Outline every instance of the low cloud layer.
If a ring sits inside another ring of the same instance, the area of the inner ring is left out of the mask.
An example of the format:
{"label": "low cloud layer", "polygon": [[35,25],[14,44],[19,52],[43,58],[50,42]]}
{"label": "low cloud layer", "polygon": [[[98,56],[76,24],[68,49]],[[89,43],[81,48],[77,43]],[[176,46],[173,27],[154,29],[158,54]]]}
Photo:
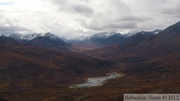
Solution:
{"label": "low cloud layer", "polygon": [[179,15],[180,9],[180,0],[1,0],[0,3],[0,32],[22,32],[27,33],[38,32],[46,32],[48,31],[60,36],[65,36],[70,38],[74,38],[80,36],[84,36],[91,35],[98,32],[120,32],[125,33],[130,31],[143,30],[163,29],[170,25],[179,21],[180,13]]}

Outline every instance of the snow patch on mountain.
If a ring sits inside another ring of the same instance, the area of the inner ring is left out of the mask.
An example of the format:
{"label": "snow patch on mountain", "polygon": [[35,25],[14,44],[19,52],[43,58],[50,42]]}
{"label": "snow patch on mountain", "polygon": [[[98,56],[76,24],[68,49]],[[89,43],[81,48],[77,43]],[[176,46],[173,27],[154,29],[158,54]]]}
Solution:
{"label": "snow patch on mountain", "polygon": [[42,35],[41,34],[31,33],[33,34],[29,34],[23,35],[22,34],[21,39],[25,40],[29,40],[27,41],[32,40],[33,40],[33,39],[38,37]]}
{"label": "snow patch on mountain", "polygon": [[158,30],[148,31],[132,31],[126,34],[124,34],[124,37],[130,37],[138,33],[145,34],[150,34],[155,35],[162,31],[163,30],[160,30],[156,29]]}
{"label": "snow patch on mountain", "polygon": [[21,40],[29,40],[27,41],[33,40],[33,39],[41,36],[42,37],[47,37],[54,40],[61,39],[59,37],[55,35],[48,32],[44,34],[40,33],[36,33],[26,34],[12,33],[0,33],[0,36],[10,37],[14,39]]}

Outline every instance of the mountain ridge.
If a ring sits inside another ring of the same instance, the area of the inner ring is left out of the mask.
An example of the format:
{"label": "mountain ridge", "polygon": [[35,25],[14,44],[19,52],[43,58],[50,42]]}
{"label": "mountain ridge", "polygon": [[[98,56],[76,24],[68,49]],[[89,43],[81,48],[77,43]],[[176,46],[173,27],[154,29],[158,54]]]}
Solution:
{"label": "mountain ridge", "polygon": [[[21,35],[17,33],[10,34],[6,35],[2,34],[1,35],[0,37],[9,40],[9,41],[6,41],[7,44],[9,42],[9,44],[16,45],[22,45],[26,46],[26,45],[30,46],[32,45],[42,47],[51,48],[55,49],[68,50],[68,48],[70,45],[66,43],[60,38],[59,37],[48,32],[47,33],[43,34],[45,35],[37,34]],[[4,39],[4,43],[5,45],[5,40]],[[0,40],[3,41],[3,39]],[[3,43],[2,41],[1,45]]]}

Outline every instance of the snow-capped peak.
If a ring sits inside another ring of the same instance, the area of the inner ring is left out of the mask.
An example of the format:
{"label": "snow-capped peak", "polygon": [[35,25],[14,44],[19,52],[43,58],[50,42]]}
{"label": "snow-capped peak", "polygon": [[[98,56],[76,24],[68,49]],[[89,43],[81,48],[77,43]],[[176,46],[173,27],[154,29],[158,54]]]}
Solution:
{"label": "snow-capped peak", "polygon": [[55,35],[50,33],[51,32],[48,32],[44,34],[44,37],[47,37],[51,39],[61,39],[59,37]]}
{"label": "snow-capped peak", "polygon": [[126,34],[124,34],[124,37],[129,37],[134,35],[142,31],[132,31]]}
{"label": "snow-capped peak", "polygon": [[33,39],[41,36],[42,37],[47,37],[51,39],[58,40],[56,39],[61,39],[59,37],[55,35],[48,32],[44,34],[40,33],[36,33],[26,34],[12,33],[11,34],[7,33],[0,33],[0,36],[10,37],[14,39],[21,40],[29,40],[27,41],[33,40]]}
{"label": "snow-capped peak", "polygon": [[21,39],[26,40],[33,40],[33,39],[38,37],[42,35],[41,34],[33,33],[32,34],[28,34],[24,35],[21,36]]}
{"label": "snow-capped peak", "polygon": [[153,31],[133,31],[128,33],[123,36],[128,37],[129,37],[134,35],[138,33],[145,34],[151,34],[155,35],[162,31],[163,30],[155,30]]}

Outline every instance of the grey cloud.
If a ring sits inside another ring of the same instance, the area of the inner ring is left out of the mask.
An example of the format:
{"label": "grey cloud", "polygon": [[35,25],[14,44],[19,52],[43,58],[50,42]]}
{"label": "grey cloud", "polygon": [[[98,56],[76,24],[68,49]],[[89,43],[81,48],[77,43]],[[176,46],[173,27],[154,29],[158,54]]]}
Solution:
{"label": "grey cloud", "polygon": [[[137,25],[130,23],[132,24],[128,24],[127,22],[122,24],[122,20],[123,21],[131,19],[131,21],[138,20],[140,21],[140,19],[136,17],[132,16],[127,16],[125,15],[130,15],[129,13],[131,12],[129,8],[126,4],[125,2],[118,0],[105,0],[103,1],[99,1],[93,5],[90,5],[94,11],[93,14],[92,11],[91,10],[87,10],[88,14],[90,12],[91,15],[92,12],[92,15],[89,19],[85,18],[81,18],[78,22],[79,24],[87,29],[92,30],[98,31],[102,30],[107,31],[111,28],[113,29],[117,28],[121,29],[122,28],[126,28],[127,26],[127,29],[135,27]],[[85,9],[82,11],[86,11]],[[82,8],[81,6],[81,8],[80,11]],[[80,7],[79,5],[78,7]]]}
{"label": "grey cloud", "polygon": [[175,5],[164,8],[161,12],[162,13],[168,15],[178,15],[180,11],[180,7],[179,4],[180,6],[180,1],[175,4]]}
{"label": "grey cloud", "polygon": [[98,21],[94,19],[95,20],[93,20],[89,23],[82,19],[79,19],[78,21],[80,25],[88,29],[93,30],[102,30],[104,26]]}
{"label": "grey cloud", "polygon": [[82,15],[89,16],[91,16],[93,13],[93,9],[87,6],[83,5],[74,5],[73,8],[74,11]]}
{"label": "grey cloud", "polygon": [[117,21],[112,22],[108,22],[102,23],[100,20],[100,22],[97,20],[93,20],[89,23],[83,20],[79,20],[79,23],[84,27],[91,30],[98,31],[108,31],[110,29],[114,29],[115,30],[120,29],[118,30],[123,29],[130,29],[137,28],[138,25],[137,22],[127,21],[119,21],[115,22]]}
{"label": "grey cloud", "polygon": [[145,17],[141,16],[140,17],[132,15],[127,15],[119,19],[119,21],[130,21],[140,23],[138,22],[143,22],[150,19],[149,17]]}
{"label": "grey cloud", "polygon": [[89,0],[76,0],[78,1],[70,0],[50,0],[52,4],[57,6],[59,8],[59,12],[62,12],[67,13],[73,15],[77,15],[84,16],[88,17],[92,15],[94,11],[93,10],[89,5]]}
{"label": "grey cloud", "polygon": [[23,28],[15,26],[0,26],[0,33],[12,33],[16,32],[29,31],[25,28]]}
{"label": "grey cloud", "polygon": [[136,28],[137,27],[137,23],[135,22],[127,22],[123,23],[120,22],[116,23],[111,23],[107,26],[105,27],[110,28],[114,28],[125,29],[129,29]]}
{"label": "grey cloud", "polygon": [[116,9],[117,11],[117,13],[125,12],[125,13],[129,12],[130,14],[130,9],[129,8],[126,4],[126,3],[121,0],[110,0],[111,3],[112,1],[112,3]]}

